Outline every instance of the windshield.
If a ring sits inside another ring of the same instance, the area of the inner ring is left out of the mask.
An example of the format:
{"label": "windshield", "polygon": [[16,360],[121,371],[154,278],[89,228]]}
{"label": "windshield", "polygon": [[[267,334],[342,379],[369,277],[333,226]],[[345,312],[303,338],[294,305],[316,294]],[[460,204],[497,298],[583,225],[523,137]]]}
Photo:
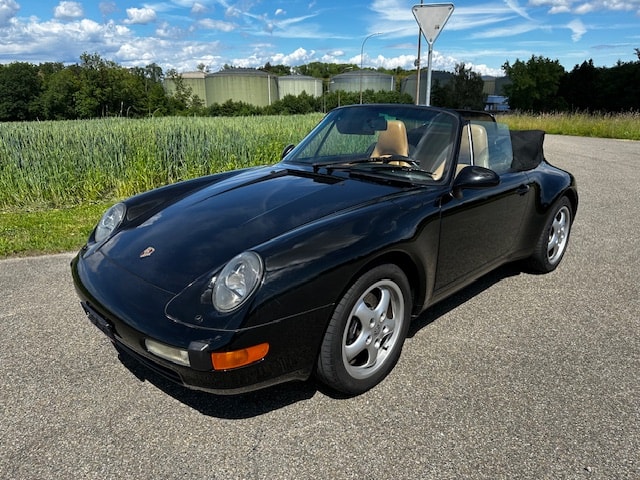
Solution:
{"label": "windshield", "polygon": [[316,170],[347,170],[361,174],[366,173],[407,179],[412,182],[437,181],[444,177],[447,160],[451,157],[458,130],[459,117],[454,113],[433,108],[410,105],[357,105],[333,110],[323,120],[296,148],[286,156],[285,162],[298,163],[312,166]]}

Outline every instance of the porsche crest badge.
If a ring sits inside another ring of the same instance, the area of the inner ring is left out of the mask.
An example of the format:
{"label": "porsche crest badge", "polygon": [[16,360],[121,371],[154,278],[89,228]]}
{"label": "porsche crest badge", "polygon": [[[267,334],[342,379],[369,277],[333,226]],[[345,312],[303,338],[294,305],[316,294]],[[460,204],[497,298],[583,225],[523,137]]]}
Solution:
{"label": "porsche crest badge", "polygon": [[155,252],[155,248],[151,246],[150,246],[146,248],[140,253],[139,258],[145,258],[150,256]]}

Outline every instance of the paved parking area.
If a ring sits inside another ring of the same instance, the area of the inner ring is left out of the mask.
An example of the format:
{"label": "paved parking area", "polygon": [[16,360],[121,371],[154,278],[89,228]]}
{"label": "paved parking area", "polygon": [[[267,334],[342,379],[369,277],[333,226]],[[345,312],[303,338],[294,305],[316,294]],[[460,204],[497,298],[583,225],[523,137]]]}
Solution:
{"label": "paved parking area", "polygon": [[523,274],[511,267],[504,267],[427,312],[412,328],[398,366],[380,386],[356,398],[335,398],[310,383],[295,383],[237,397],[220,397],[186,390],[170,384],[117,355],[105,336],[86,320],[75,296],[69,272],[70,254],[0,261],[0,445],[0,479],[103,479],[108,478],[199,479],[350,478],[355,479],[640,478],[640,196],[639,192],[640,142],[548,136],[545,145],[548,160],[576,174],[582,200],[566,257],[557,272],[542,276]]}

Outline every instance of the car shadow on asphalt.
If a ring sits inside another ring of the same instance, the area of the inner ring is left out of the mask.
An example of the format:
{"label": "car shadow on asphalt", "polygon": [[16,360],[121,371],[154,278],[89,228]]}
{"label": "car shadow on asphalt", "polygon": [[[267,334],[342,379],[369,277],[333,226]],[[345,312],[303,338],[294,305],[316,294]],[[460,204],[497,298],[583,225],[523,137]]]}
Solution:
{"label": "car shadow on asphalt", "polygon": [[520,275],[523,271],[518,264],[507,264],[496,269],[480,278],[465,288],[430,307],[413,321],[406,337],[411,338],[421,330],[441,317],[445,315],[501,281],[509,277]]}
{"label": "car shadow on asphalt", "polygon": [[203,391],[193,390],[173,382],[141,363],[126,352],[118,348],[118,358],[122,364],[142,382],[148,382],[171,397],[207,416],[229,419],[244,419],[261,415],[313,397],[319,391],[313,381],[304,382],[296,381],[270,387],[257,391],[231,395],[219,395]]}
{"label": "car shadow on asphalt", "polygon": [[[327,388],[315,382],[313,378],[306,382],[296,381],[270,387],[258,391],[229,396],[193,390],[172,382],[133,358],[125,351],[118,349],[120,362],[142,382],[147,381],[168,395],[205,415],[225,419],[242,419],[254,417],[312,398],[315,394],[320,393],[337,400],[351,397]],[[482,277],[466,288],[431,307],[411,323],[408,338],[415,336],[418,332],[438,319],[504,279],[521,273],[520,269],[512,265],[506,265]]]}

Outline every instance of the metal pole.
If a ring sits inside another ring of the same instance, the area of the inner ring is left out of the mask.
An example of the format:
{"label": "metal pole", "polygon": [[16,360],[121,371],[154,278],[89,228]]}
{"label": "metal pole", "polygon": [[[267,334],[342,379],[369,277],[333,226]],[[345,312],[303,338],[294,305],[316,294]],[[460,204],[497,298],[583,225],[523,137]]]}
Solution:
{"label": "metal pole", "polygon": [[362,86],[363,78],[363,72],[364,46],[367,40],[372,37],[377,35],[381,35],[383,33],[379,32],[376,32],[365,37],[362,43],[361,48],[361,53],[360,76],[360,104],[364,103],[363,102],[363,84]]}
{"label": "metal pole", "polygon": [[419,25],[421,33],[424,35],[429,45],[428,55],[426,101],[425,103],[428,107],[431,103],[431,80],[433,44],[452,13],[454,9],[453,3],[433,4],[421,4],[412,6],[412,11]]}
{"label": "metal pole", "polygon": [[428,55],[427,80],[426,105],[430,107],[431,93],[431,80],[432,60],[433,44],[429,42]]}
{"label": "metal pole", "polygon": [[[415,104],[418,105],[420,104],[420,71],[421,63],[420,65],[421,53],[421,43],[422,33],[421,28],[419,25],[418,36],[418,50],[416,62],[417,71],[416,84],[416,97]],[[423,0],[421,0],[421,5],[423,4]]]}

